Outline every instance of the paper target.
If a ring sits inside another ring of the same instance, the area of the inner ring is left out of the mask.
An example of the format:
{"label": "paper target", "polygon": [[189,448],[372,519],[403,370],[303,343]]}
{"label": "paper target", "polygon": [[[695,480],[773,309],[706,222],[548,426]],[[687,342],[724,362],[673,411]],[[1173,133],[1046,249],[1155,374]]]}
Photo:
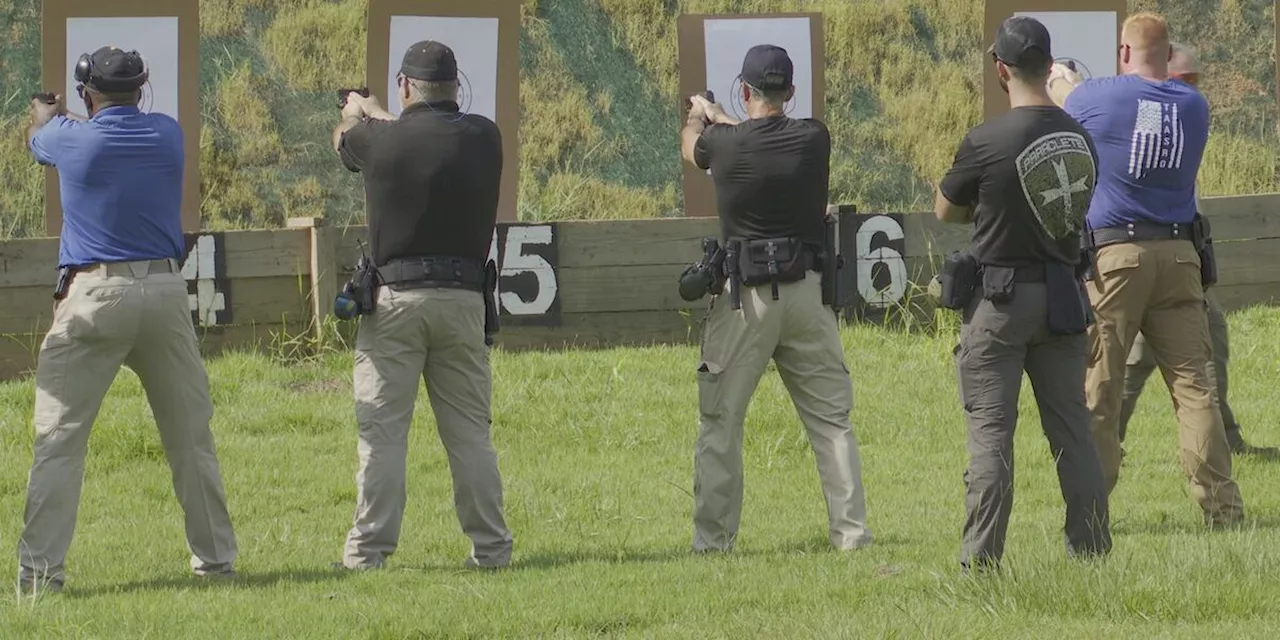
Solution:
{"label": "paper target", "polygon": [[392,15],[390,21],[387,85],[387,111],[399,116],[400,110],[396,80],[405,51],[416,42],[434,40],[444,44],[453,50],[459,68],[459,105],[462,112],[481,115],[496,122],[497,113],[498,40],[499,18],[475,17],[447,17]]}
{"label": "paper target", "polygon": [[[805,17],[767,17],[765,18],[707,19],[703,22],[707,87],[716,93],[717,101],[724,105],[728,113],[740,119],[746,119],[745,106],[742,102],[741,76],[743,57],[751,47],[762,44],[776,45],[786,50],[794,68],[793,83],[796,88],[795,95],[786,108],[788,115],[795,118],[813,118],[812,92],[813,84],[811,30],[810,20]],[[728,92],[722,98],[720,91]]]}
{"label": "paper target", "polygon": [[1117,16],[1114,11],[1024,11],[1013,15],[1031,17],[1043,23],[1050,33],[1052,51],[1057,62],[1074,61],[1079,72],[1086,78],[1115,76],[1117,72],[1118,37],[1116,28]]}
{"label": "paper target", "polygon": [[179,71],[178,16],[168,17],[70,17],[66,19],[66,57],[65,98],[72,111],[83,112],[75,87],[79,84],[74,77],[74,64],[81,54],[89,54],[103,46],[113,46],[126,50],[137,50],[144,58],[149,74],[148,84],[144,86],[140,108],[144,111],[165,114],[179,120],[179,96],[178,85]]}

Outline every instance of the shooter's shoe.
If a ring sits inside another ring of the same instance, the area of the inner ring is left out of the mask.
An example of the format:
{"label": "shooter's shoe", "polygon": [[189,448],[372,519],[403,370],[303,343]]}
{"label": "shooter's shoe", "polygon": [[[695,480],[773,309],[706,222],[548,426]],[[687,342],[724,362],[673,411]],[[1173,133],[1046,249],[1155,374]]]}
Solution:
{"label": "shooter's shoe", "polygon": [[1231,451],[1235,454],[1240,455],[1249,455],[1256,456],[1267,459],[1280,459],[1280,448],[1255,446],[1248,443],[1244,440],[1239,430],[1229,430],[1226,434]]}
{"label": "shooter's shoe", "polygon": [[21,575],[17,581],[17,585],[20,595],[33,597],[46,593],[58,593],[62,591],[64,583],[62,578],[45,577],[30,575]]}

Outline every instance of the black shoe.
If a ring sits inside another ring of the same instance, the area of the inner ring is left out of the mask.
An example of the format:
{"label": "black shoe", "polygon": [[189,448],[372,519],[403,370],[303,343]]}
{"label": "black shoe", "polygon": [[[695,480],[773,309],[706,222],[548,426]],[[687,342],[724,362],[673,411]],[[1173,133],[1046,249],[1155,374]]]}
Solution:
{"label": "black shoe", "polygon": [[60,593],[63,589],[63,580],[60,578],[39,578],[32,576],[24,576],[19,578],[17,586],[19,593],[23,596],[37,596],[47,593]]}

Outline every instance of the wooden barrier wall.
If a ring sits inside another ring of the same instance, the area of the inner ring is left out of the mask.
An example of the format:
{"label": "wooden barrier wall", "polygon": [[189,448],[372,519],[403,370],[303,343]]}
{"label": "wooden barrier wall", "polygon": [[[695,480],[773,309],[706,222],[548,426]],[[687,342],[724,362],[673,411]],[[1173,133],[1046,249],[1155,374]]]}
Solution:
{"label": "wooden barrier wall", "polygon": [[[492,249],[503,273],[498,287],[503,323],[495,344],[505,349],[618,346],[632,344],[697,342],[704,301],[689,303],[678,298],[676,282],[685,266],[700,256],[700,238],[718,233],[718,221],[706,218],[500,224]],[[325,227],[320,219],[300,219],[279,230],[211,232],[190,235],[183,270],[188,281],[194,323],[208,355],[226,348],[306,349],[310,341],[333,335],[332,301],[360,253],[365,227]],[[940,224],[929,214],[841,214],[841,306],[847,319],[877,322],[903,310],[927,318],[933,310],[923,291],[945,254],[968,244],[970,226]],[[1212,221],[1221,277],[1215,293],[1228,310],[1280,300],[1280,194],[1204,199],[1204,213]],[[29,373],[51,317],[57,239],[0,241],[0,294],[6,302],[0,309],[0,379]],[[353,323],[336,323],[345,337],[352,336]]]}

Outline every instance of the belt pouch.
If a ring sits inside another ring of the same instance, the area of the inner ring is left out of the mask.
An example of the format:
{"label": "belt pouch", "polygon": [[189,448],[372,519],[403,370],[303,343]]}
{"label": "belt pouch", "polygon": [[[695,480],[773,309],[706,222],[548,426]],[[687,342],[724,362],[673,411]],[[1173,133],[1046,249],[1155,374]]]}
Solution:
{"label": "belt pouch", "polygon": [[945,258],[939,277],[941,288],[941,296],[940,303],[945,309],[960,310],[966,308],[972,299],[977,286],[980,273],[979,265],[974,257],[966,252],[953,252]]}
{"label": "belt pouch", "polygon": [[1047,319],[1049,332],[1056,335],[1071,335],[1085,332],[1088,325],[1087,304],[1082,296],[1082,286],[1074,276],[1075,266],[1062,263],[1047,263],[1045,267],[1045,278],[1047,302]]}

